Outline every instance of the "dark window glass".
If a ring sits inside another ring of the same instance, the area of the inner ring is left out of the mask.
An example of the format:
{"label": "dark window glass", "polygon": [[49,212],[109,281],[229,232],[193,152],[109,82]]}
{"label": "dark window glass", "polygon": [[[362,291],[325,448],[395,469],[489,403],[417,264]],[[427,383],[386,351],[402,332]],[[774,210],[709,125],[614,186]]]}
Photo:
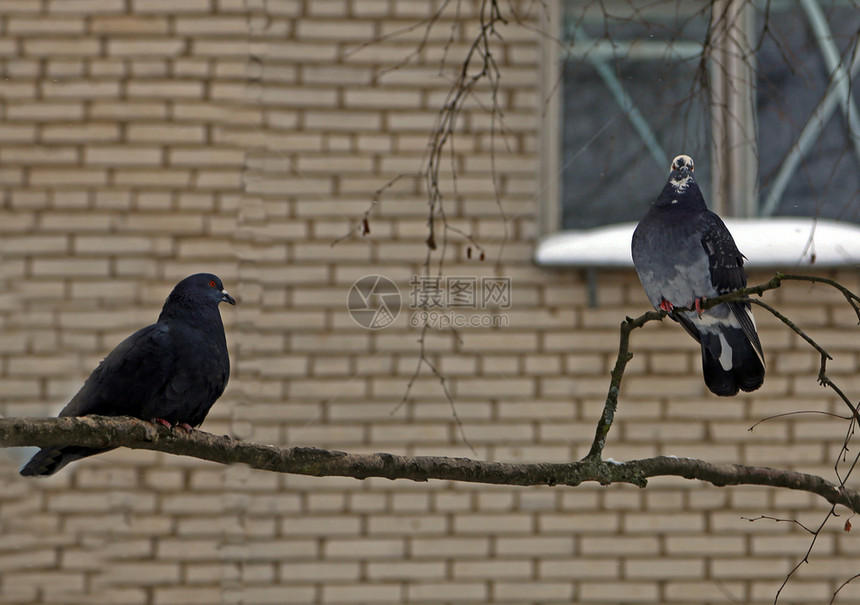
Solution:
{"label": "dark window glass", "polygon": [[[561,175],[562,228],[580,229],[639,219],[659,193],[671,158],[683,152],[696,160],[698,178],[707,199],[711,200],[711,144],[708,71],[721,66],[702,62],[701,45],[706,40],[711,15],[707,3],[673,1],[631,2],[590,2],[570,0],[564,3],[564,36],[572,50],[563,58],[562,73]],[[839,103],[814,136],[796,167],[786,171],[782,187],[778,176],[798,138],[826,92],[832,78],[810,17],[798,2],[756,2],[756,22],[748,42],[755,67],[756,123],[749,128],[755,132],[759,165],[759,214],[766,216],[809,216],[860,222],[860,113],[855,114],[858,136],[853,140],[846,115]],[[860,8],[853,2],[826,0],[818,3],[836,53],[849,66],[860,28]],[[860,69],[847,82],[855,98],[860,97],[860,85],[855,81]],[[635,126],[636,113],[646,125],[651,141]],[[773,209],[766,205],[773,192],[780,191]]]}
{"label": "dark window glass", "polygon": [[[695,159],[704,191],[709,191],[709,123],[705,92],[706,76],[701,67],[700,45],[707,28],[707,14],[678,14],[676,2],[651,3],[647,22],[636,21],[635,16],[623,15],[617,18],[595,10],[596,4],[575,3],[566,4],[565,25],[567,40],[574,42],[570,56],[564,60],[562,74],[562,226],[566,229],[580,229],[627,221],[638,221],[659,193],[673,157],[684,152]],[[618,94],[612,88],[623,89],[658,144],[650,146],[636,127]],[[685,44],[685,56],[670,46],[678,41]],[[661,4],[667,10],[654,12]]]}
{"label": "dark window glass", "polygon": [[[824,96],[831,79],[829,71],[808,16],[794,2],[774,4],[768,13],[758,12],[757,34],[761,44],[757,53],[757,85],[760,203],[765,213],[764,205],[787,155]],[[852,143],[846,115],[837,104],[795,170],[788,172],[790,177],[773,215],[820,217],[860,222],[860,140]],[[820,6],[840,60],[850,64],[860,23],[860,8],[844,2],[821,2]],[[853,77],[846,81],[856,99],[860,89]],[[765,17],[767,17],[768,31],[764,32]]]}

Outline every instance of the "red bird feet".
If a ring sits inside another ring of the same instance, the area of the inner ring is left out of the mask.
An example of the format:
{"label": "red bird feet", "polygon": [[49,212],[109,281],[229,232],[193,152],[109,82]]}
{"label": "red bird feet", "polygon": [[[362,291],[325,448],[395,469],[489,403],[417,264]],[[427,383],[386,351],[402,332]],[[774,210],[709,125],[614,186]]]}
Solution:
{"label": "red bird feet", "polygon": [[[695,297],[693,305],[700,318],[703,312],[702,304],[707,300],[706,297]],[[670,302],[663,298],[660,303],[660,309],[668,313],[672,313],[674,309],[674,305]]]}
{"label": "red bird feet", "polygon": [[[150,421],[154,424],[159,424],[171,430],[174,426],[168,421],[164,419],[160,418],[152,418]],[[177,423],[175,426],[184,430],[188,433],[190,433],[193,431],[193,427],[187,423],[183,422],[181,423]]]}

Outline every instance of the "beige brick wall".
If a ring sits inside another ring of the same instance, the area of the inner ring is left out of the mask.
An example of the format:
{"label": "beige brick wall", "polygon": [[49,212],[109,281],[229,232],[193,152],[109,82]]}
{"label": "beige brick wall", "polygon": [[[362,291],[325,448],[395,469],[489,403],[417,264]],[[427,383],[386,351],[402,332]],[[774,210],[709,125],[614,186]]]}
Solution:
{"label": "beige brick wall", "polygon": [[[353,324],[346,311],[347,290],[358,277],[379,273],[395,280],[408,302],[409,282],[425,262],[426,200],[419,177],[397,180],[371,212],[371,236],[332,243],[357,223],[379,188],[398,174],[420,171],[434,118],[475,25],[455,28],[448,13],[413,60],[391,70],[420,43],[423,29],[404,29],[429,16],[433,4],[418,0],[245,3],[238,0],[60,0],[0,3],[0,183],[0,411],[8,415],[52,415],[67,401],[99,359],[125,335],[154,319],[173,282],[194,271],[218,272],[241,305],[224,310],[234,367],[234,379],[202,428],[264,442],[410,454],[442,454],[510,461],[569,461],[586,453],[602,403],[621,318],[647,309],[633,271],[599,272],[600,309],[589,309],[581,272],[542,270],[531,263],[538,211],[538,36],[511,21],[498,48],[507,147],[496,142],[499,192],[509,219],[507,241],[493,193],[488,117],[472,102],[462,117],[456,144],[457,190],[446,189],[445,205],[453,225],[477,236],[489,260],[467,259],[466,243],[452,234],[447,251],[447,275],[513,277],[510,327],[428,333],[427,354],[447,378],[471,453],[436,377],[423,370],[405,405],[398,407],[417,362],[417,333],[405,311],[392,327],[373,333]],[[764,514],[818,525],[828,507],[806,494],[746,487],[725,489],[660,478],[643,491],[632,487],[522,488],[281,476],[148,452],[117,451],[71,466],[47,481],[25,481],[16,475],[24,452],[0,453],[0,603],[571,603],[770,603],[785,574],[805,553],[810,538],[793,524],[742,520]],[[835,419],[812,415],[783,418],[746,431],[763,416],[798,410],[843,411],[815,382],[816,356],[776,321],[757,312],[771,372],[763,390],[729,400],[715,399],[703,389],[695,344],[674,325],[650,325],[633,337],[634,353],[606,453],[617,460],[660,454],[799,468],[829,477],[846,427]],[[860,355],[851,315],[839,297],[820,288],[792,285],[769,297],[834,353],[833,377],[856,395]],[[841,530],[843,517],[827,526],[809,563],[782,593],[787,602],[826,602],[840,582],[858,572],[856,537]],[[857,287],[856,270],[828,274]],[[466,2],[461,15],[472,16],[476,2]],[[447,43],[448,67],[439,67]]]}

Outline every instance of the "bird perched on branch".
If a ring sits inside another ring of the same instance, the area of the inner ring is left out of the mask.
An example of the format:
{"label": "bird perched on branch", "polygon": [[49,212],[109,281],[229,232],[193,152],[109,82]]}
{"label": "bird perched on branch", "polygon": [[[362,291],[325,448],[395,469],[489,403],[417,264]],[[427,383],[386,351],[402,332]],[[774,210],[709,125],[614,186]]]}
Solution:
{"label": "bird perched on branch", "polygon": [[[688,155],[679,155],[672,162],[668,181],[657,199],[635,230],[632,241],[632,254],[635,267],[648,298],[654,306],[667,312],[701,345],[704,381],[711,392],[721,396],[734,396],[739,390],[754,391],[763,384],[766,365],[749,302],[727,302],[703,311],[701,306],[705,300],[746,286],[747,278],[743,265],[744,259],[723,221],[708,208],[694,176],[694,162]],[[674,307],[684,307],[695,311],[675,311]]]}
{"label": "bird perched on branch", "polygon": [[[222,301],[234,305],[236,301],[225,291],[221,280],[215,275],[202,273],[190,276],[179,282],[168,296],[156,323],[135,332],[109,353],[92,373],[79,391],[58,415],[62,417],[94,415],[117,416],[131,416],[161,424],[167,427],[178,426],[188,431],[202,423],[210,409],[223,392],[229,379],[229,361],[224,329],[218,306]],[[50,447],[41,449],[19,472],[24,476],[51,475],[73,461],[109,450],[72,446],[58,448]]]}

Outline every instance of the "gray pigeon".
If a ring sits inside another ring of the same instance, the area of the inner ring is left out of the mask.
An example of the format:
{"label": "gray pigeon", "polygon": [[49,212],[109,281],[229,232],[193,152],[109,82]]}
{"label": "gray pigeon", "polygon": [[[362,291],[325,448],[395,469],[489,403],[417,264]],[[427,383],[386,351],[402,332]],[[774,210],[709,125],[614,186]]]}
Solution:
{"label": "gray pigeon", "polygon": [[[680,155],[673,160],[668,181],[656,201],[636,228],[632,241],[632,254],[635,267],[648,298],[654,306],[667,312],[701,345],[704,380],[710,391],[721,396],[734,396],[739,390],[754,391],[764,383],[765,360],[749,303],[733,302],[721,304],[702,312],[701,301],[747,286],[747,278],[743,265],[744,258],[722,220],[708,208],[693,175],[694,165],[690,156]],[[674,312],[674,307],[696,308],[696,311]]]}
{"label": "gray pigeon", "polygon": [[[178,425],[188,430],[202,423],[211,407],[224,391],[229,378],[229,360],[223,325],[218,308],[220,301],[235,305],[235,300],[225,291],[221,280],[213,274],[195,274],[179,282],[167,298],[157,322],[134,333],[110,352],[92,373],[79,391],[60,413],[60,417],[93,415],[130,416],[159,423],[168,427]],[[70,462],[108,450],[71,446],[59,448],[42,448],[20,471],[22,476],[52,475]]]}

